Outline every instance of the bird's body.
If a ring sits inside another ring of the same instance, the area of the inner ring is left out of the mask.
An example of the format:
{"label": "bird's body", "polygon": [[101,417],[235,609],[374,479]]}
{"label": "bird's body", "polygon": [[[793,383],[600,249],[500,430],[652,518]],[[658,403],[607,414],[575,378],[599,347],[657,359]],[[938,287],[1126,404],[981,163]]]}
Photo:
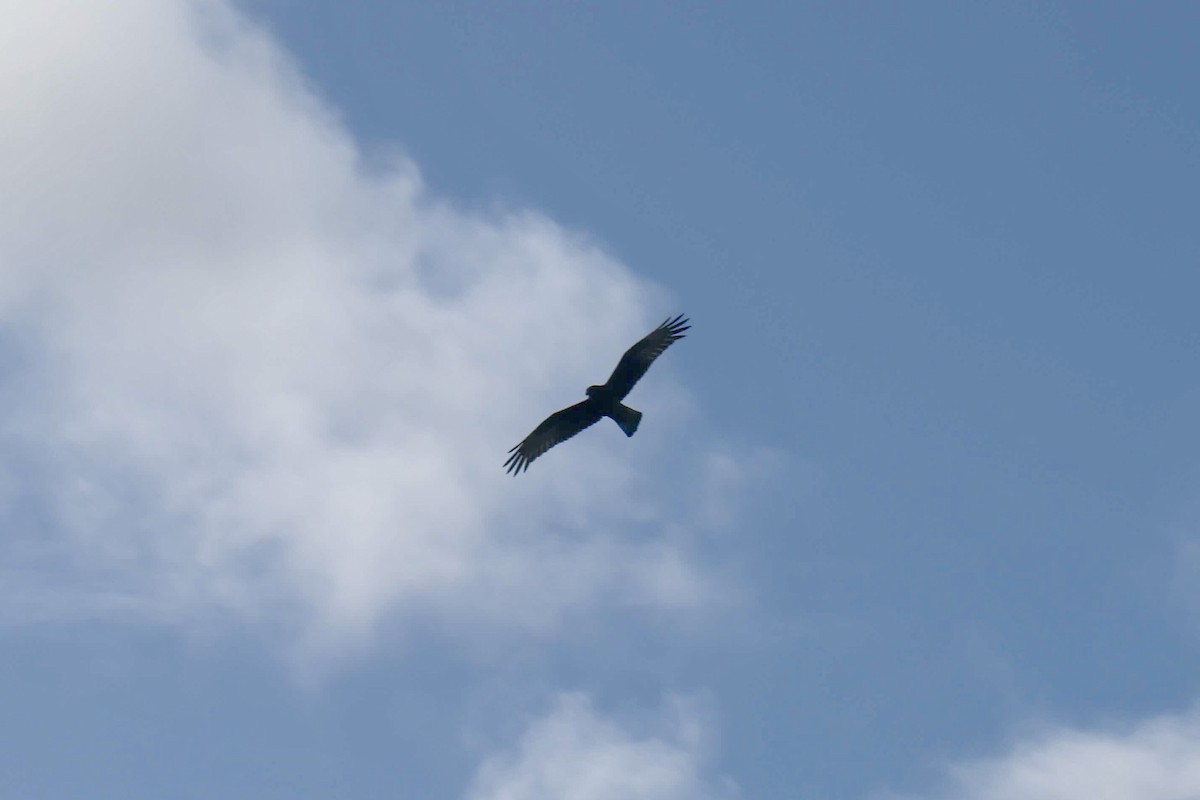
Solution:
{"label": "bird's body", "polygon": [[627,351],[606,383],[587,387],[586,394],[588,399],[552,414],[519,444],[510,451],[510,455],[504,466],[510,474],[517,474],[527,469],[530,463],[553,446],[568,439],[607,416],[614,420],[626,435],[631,437],[636,431],[642,418],[642,413],[625,405],[621,402],[658,356],[675,341],[684,337],[684,331],[689,329],[688,321],[682,314],[672,319],[668,319]]}

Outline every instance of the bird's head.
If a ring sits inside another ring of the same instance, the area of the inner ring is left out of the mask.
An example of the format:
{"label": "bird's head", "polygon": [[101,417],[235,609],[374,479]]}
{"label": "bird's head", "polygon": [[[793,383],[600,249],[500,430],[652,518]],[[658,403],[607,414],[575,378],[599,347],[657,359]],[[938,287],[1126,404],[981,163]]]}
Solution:
{"label": "bird's head", "polygon": [[591,385],[586,390],[586,395],[590,398],[601,391],[604,387],[597,385]]}

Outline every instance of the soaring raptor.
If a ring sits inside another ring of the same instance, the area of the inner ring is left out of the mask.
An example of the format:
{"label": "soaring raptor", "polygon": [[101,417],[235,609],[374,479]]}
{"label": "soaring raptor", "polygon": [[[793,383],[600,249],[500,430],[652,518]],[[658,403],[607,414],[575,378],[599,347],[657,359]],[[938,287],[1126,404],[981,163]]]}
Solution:
{"label": "soaring raptor", "polygon": [[604,385],[587,387],[586,392],[588,399],[554,413],[541,423],[519,444],[509,451],[510,455],[504,465],[509,473],[516,474],[528,469],[529,464],[552,447],[568,439],[607,416],[614,420],[628,437],[634,436],[643,414],[621,402],[660,354],[675,341],[684,337],[684,331],[689,330],[688,319],[682,315],[665,321],[633,346],[623,355],[615,369]]}

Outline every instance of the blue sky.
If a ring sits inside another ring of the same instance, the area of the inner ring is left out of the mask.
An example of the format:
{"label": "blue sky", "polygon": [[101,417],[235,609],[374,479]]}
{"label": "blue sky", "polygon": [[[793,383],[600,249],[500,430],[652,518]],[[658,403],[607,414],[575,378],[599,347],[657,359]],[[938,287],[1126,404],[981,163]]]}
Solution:
{"label": "blue sky", "polygon": [[[0,40],[0,693],[0,795],[15,797],[429,797],[474,800],[750,798],[836,800],[1164,800],[1200,796],[1200,480],[1195,299],[1200,293],[1199,9],[1178,5],[858,4],[425,4],[129,0],[113,9],[57,0],[6,4]],[[542,458],[516,481],[503,474],[504,453],[548,412],[575,401],[639,335],[679,311],[695,325],[629,397],[646,417],[632,440],[606,422]]]}

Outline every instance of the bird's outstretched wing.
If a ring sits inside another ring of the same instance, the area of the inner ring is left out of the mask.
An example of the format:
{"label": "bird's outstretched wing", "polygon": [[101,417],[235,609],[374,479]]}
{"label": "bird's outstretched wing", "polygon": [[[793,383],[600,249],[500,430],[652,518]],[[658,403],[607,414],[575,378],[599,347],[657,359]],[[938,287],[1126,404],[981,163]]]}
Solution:
{"label": "bird's outstretched wing", "polygon": [[690,328],[689,321],[683,314],[665,321],[633,346],[623,355],[614,371],[607,381],[606,386],[617,400],[624,398],[643,375],[658,356],[675,341],[684,337],[684,332]]}
{"label": "bird's outstretched wing", "polygon": [[514,475],[528,469],[529,464],[552,447],[572,437],[601,419],[603,415],[599,403],[589,399],[554,413],[537,426],[524,440],[510,451],[510,456],[504,465],[509,473]]}

